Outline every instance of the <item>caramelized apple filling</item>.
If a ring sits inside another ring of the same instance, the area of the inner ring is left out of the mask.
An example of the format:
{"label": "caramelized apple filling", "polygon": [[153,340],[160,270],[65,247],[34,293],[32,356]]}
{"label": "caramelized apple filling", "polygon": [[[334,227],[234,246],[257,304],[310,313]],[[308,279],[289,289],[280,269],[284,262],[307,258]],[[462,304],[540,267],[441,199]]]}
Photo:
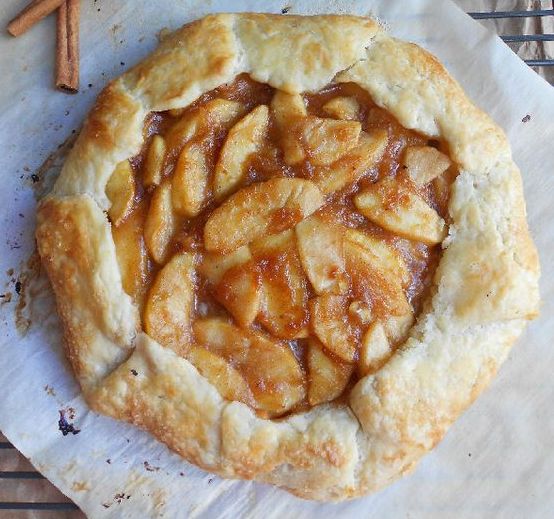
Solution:
{"label": "caramelized apple filling", "polygon": [[274,417],[340,398],[355,381],[380,369],[404,340],[429,290],[447,228],[447,207],[450,185],[456,173],[443,144],[404,128],[385,110],[375,105],[368,94],[354,84],[334,84],[315,94],[292,95],[255,82],[244,75],[206,94],[185,109],[149,114],[144,127],[145,144],[140,154],[118,165],[106,187],[112,205],[108,211],[124,287],[141,309],[144,330],[160,344],[187,358],[227,399],[243,401],[263,416]]}

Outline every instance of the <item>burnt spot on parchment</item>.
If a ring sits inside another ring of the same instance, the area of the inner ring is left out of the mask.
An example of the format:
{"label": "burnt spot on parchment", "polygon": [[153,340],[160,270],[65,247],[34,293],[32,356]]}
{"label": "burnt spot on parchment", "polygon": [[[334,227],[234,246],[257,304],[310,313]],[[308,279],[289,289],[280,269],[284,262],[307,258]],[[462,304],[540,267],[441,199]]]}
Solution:
{"label": "burnt spot on parchment", "polygon": [[144,467],[146,471],[151,472],[156,472],[160,470],[160,467],[155,466],[151,465],[148,461],[144,461]]}
{"label": "burnt spot on parchment", "polygon": [[125,501],[130,499],[131,495],[124,493],[126,492],[122,492],[120,493],[116,493],[113,498],[113,502],[102,503],[102,506],[107,509],[111,507],[114,504],[120,504]]}
{"label": "burnt spot on parchment", "polygon": [[70,434],[77,435],[81,430],[76,428],[73,423],[68,420],[74,420],[75,414],[74,409],[71,408],[67,409],[62,409],[58,411],[59,413],[58,428],[62,435],[66,436]]}

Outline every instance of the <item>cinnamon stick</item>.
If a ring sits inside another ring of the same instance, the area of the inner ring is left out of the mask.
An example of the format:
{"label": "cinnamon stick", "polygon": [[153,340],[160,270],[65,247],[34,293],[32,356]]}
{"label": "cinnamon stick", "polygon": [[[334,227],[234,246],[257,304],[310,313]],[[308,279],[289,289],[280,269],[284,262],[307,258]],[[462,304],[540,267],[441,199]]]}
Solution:
{"label": "cinnamon stick", "polygon": [[63,4],[65,0],[34,0],[8,24],[7,29],[10,34],[14,36],[18,36],[24,33],[43,18],[48,15]]}
{"label": "cinnamon stick", "polygon": [[68,92],[77,93],[79,86],[79,0],[67,0],[59,7],[57,22],[56,70],[55,84],[58,89]]}

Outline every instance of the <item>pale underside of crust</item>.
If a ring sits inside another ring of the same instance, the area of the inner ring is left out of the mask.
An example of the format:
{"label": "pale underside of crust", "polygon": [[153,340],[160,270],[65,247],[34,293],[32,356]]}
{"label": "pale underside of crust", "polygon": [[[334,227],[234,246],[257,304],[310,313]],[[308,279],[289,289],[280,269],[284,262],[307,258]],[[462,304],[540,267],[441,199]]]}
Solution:
{"label": "pale underside of crust", "polygon": [[[471,102],[435,58],[417,46],[387,37],[372,20],[350,17],[284,17],[244,14],[211,16],[186,26],[165,40],[154,54],[106,88],[92,111],[54,189],[39,208],[37,242],[53,285],[64,325],[69,355],[88,401],[97,410],[142,426],[190,461],[222,476],[255,479],[281,486],[298,495],[319,500],[341,500],[382,488],[413,468],[418,459],[441,439],[449,426],[489,382],[527,321],[538,313],[538,258],[527,229],[521,179],[503,132]],[[450,199],[450,233],[443,245],[444,253],[434,278],[436,289],[407,340],[380,371],[359,381],[350,395],[350,408],[326,405],[277,421],[260,419],[245,404],[225,401],[188,361],[139,332],[139,315],[122,287],[105,211],[109,206],[104,187],[116,164],[138,152],[142,144],[142,123],[147,112],[186,106],[203,93],[233,79],[242,72],[287,92],[315,91],[332,81],[354,81],[367,90],[377,104],[389,110],[404,126],[447,141],[451,157],[460,170]],[[69,274],[77,281],[67,283]]]}

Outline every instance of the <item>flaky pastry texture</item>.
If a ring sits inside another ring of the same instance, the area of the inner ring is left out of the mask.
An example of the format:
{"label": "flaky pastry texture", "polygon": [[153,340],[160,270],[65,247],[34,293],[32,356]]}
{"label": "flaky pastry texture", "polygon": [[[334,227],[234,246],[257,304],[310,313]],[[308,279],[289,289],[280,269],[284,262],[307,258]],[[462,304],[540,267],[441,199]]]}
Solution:
{"label": "flaky pastry texture", "polygon": [[[164,40],[151,56],[107,86],[97,100],[53,190],[39,205],[37,239],[40,254],[54,288],[65,332],[67,353],[88,403],[99,412],[142,426],[187,460],[222,477],[252,479],[277,485],[307,499],[338,501],[377,491],[413,469],[420,458],[441,440],[450,425],[487,386],[528,320],[538,315],[538,257],[528,231],[521,180],[505,135],[485,113],[475,107],[438,61],[421,47],[389,37],[373,20],[348,16],[281,16],[258,14],[217,14],[187,25]],[[106,194],[106,184],[117,163],[138,153],[143,143],[143,121],[149,112],[185,107],[209,90],[230,81],[241,73],[290,93],[314,92],[332,82],[355,82],[370,94],[375,103],[391,112],[403,126],[445,141],[460,172],[453,185],[449,206],[450,225],[430,297],[406,341],[377,373],[358,380],[344,406],[326,404],[278,420],[260,419],[245,403],[226,401],[189,361],[161,346],[142,331],[137,307],[124,291],[106,211],[110,203]]]}

